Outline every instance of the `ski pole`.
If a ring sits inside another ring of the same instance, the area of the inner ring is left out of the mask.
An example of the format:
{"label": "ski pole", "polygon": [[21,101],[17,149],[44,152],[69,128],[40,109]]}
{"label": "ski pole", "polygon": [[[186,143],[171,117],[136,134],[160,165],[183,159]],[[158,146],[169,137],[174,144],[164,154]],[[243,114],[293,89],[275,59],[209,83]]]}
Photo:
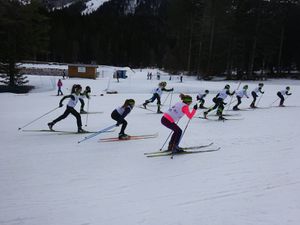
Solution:
{"label": "ski pole", "polygon": [[78,141],[78,144],[82,142],[92,138],[100,134],[112,129],[113,128],[117,126],[115,123],[114,125],[112,125],[96,132],[83,138],[82,140]]}
{"label": "ski pole", "polygon": [[182,134],[180,138],[180,140],[178,144],[179,146],[179,144],[182,139],[184,135],[191,120],[192,119],[189,119]]}
{"label": "ski pole", "polygon": [[173,90],[171,93],[170,103],[169,104],[169,108],[171,108],[172,100],[173,94]]}
{"label": "ski pole", "polygon": [[[191,120],[192,119],[189,119],[182,134],[179,141],[178,146],[181,141],[184,135]],[[171,158],[172,160],[174,155],[172,151],[172,153]]]}
{"label": "ski pole", "polygon": [[168,98],[170,94],[170,92],[169,92],[162,105],[164,105]]}
{"label": "ski pole", "polygon": [[88,118],[89,112],[88,114],[89,110],[89,105],[90,99],[88,99],[87,108],[87,113],[85,126],[87,126]]}
{"label": "ski pole", "polygon": [[167,138],[160,149],[161,152],[162,150],[170,137],[173,132],[174,131],[171,131]]}
{"label": "ski pole", "polygon": [[[230,105],[231,105],[233,97],[233,95],[232,95],[228,106],[226,110],[228,110]],[[237,88],[236,87],[235,91],[238,90],[241,84],[241,81],[240,81]]]}
{"label": "ski pole", "polygon": [[229,106],[237,101],[238,100],[233,100],[235,101],[230,102],[227,107],[226,111],[229,110]]}
{"label": "ski pole", "polygon": [[280,99],[278,97],[276,100],[272,102],[269,106],[270,107],[276,102]]}
{"label": "ski pole", "polygon": [[259,103],[263,95],[264,94],[262,94],[259,99],[256,105],[257,107]]}
{"label": "ski pole", "polygon": [[[163,148],[167,142],[173,132],[174,131],[171,131],[167,138],[160,149],[161,152]],[[179,120],[178,120],[176,124],[178,124]]]}
{"label": "ski pole", "polygon": [[55,108],[51,110],[39,117],[30,122],[19,128],[17,129],[20,130],[35,122],[45,116],[49,114],[59,108],[59,107],[60,106],[56,107]]}

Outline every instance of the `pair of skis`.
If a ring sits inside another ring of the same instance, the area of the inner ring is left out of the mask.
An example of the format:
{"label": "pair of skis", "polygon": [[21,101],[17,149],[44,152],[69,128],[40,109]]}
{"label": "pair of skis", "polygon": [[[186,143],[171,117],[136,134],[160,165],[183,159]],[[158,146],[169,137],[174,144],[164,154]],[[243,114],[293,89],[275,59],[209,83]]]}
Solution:
{"label": "pair of skis", "polygon": [[99,139],[99,142],[112,142],[121,141],[138,140],[154,138],[158,137],[158,133],[154,133],[156,134],[152,134],[138,135],[128,136],[128,137],[124,139],[120,139],[117,137],[107,138],[103,138]]}
{"label": "pair of skis", "polygon": [[167,156],[171,156],[172,159],[174,155],[178,155],[193,154],[197,153],[214,152],[220,150],[220,147],[206,149],[214,144],[213,143],[213,142],[210,143],[206,145],[203,145],[187,147],[182,148],[183,151],[176,153],[172,153],[171,151],[165,150],[153,152],[144,153],[145,156],[150,157],[156,157]]}
{"label": "pair of skis", "polygon": [[[95,133],[95,131],[86,131],[82,132],[78,133],[80,132],[70,131],[54,130],[44,129],[40,129],[42,130],[21,130],[24,132],[39,132],[54,133],[61,135],[68,134],[82,134]],[[110,132],[112,131],[107,131]]]}

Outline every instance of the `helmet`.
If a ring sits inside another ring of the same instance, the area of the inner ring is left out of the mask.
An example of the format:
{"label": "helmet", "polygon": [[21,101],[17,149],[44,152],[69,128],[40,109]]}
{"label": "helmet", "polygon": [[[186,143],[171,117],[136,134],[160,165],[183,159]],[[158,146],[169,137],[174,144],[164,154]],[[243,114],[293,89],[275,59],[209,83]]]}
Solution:
{"label": "helmet", "polygon": [[135,100],[133,99],[127,99],[125,102],[125,104],[133,106],[135,105]]}
{"label": "helmet", "polygon": [[263,83],[259,83],[258,86],[263,87],[265,85]]}
{"label": "helmet", "polygon": [[229,84],[225,85],[224,89],[225,88],[226,89],[230,89],[230,85]]}
{"label": "helmet", "polygon": [[288,86],[287,85],[286,90],[290,90],[290,87]]}
{"label": "helmet", "polygon": [[246,89],[248,89],[248,85],[244,85],[243,88],[244,89],[248,90]]}
{"label": "helmet", "polygon": [[193,101],[191,96],[187,95],[183,95],[181,98],[184,103],[191,103]]}
{"label": "helmet", "polygon": [[75,90],[78,89],[82,90],[82,88],[80,84],[76,84],[75,86]]}
{"label": "helmet", "polygon": [[164,82],[160,82],[159,85],[159,86],[166,87],[167,83],[168,82],[162,81]]}
{"label": "helmet", "polygon": [[91,88],[88,86],[87,85],[85,89],[87,92],[91,92]]}
{"label": "helmet", "polygon": [[209,90],[205,90],[205,93],[208,94],[209,92]]}

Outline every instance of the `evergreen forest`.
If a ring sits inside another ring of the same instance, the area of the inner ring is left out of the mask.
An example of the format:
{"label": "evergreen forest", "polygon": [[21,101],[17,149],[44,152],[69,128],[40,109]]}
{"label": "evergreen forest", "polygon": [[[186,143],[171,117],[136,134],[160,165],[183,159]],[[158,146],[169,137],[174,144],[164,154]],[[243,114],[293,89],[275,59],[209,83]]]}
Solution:
{"label": "evergreen forest", "polygon": [[157,67],[173,73],[184,72],[188,74],[204,77],[225,74],[229,79],[235,77],[247,79],[255,79],[259,75],[277,77],[285,76],[298,69],[300,65],[300,5],[298,0],[153,0],[141,1],[133,11],[129,6],[130,0],[111,0],[103,4],[97,11],[87,15],[81,14],[85,7],[84,1],[79,1],[66,8],[58,10],[50,10],[38,0],[33,1],[29,4],[22,4],[17,1],[0,1],[0,60],[2,64],[12,64],[24,60],[29,60],[71,63],[92,63],[118,66],[143,67]]}

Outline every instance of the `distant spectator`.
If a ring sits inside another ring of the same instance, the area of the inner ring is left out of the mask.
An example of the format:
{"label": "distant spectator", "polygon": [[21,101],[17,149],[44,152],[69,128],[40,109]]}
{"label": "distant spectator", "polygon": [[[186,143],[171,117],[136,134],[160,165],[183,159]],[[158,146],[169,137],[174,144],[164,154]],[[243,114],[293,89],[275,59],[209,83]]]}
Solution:
{"label": "distant spectator", "polygon": [[62,81],[61,80],[60,78],[57,83],[57,84],[58,89],[57,96],[62,95],[63,95],[63,93],[61,89],[61,88],[63,85]]}
{"label": "distant spectator", "polygon": [[160,80],[160,72],[157,72],[157,80]]}
{"label": "distant spectator", "polygon": [[183,75],[180,75],[180,81],[182,84],[183,80]]}
{"label": "distant spectator", "polygon": [[65,80],[66,74],[64,69],[63,72],[63,80]]}

